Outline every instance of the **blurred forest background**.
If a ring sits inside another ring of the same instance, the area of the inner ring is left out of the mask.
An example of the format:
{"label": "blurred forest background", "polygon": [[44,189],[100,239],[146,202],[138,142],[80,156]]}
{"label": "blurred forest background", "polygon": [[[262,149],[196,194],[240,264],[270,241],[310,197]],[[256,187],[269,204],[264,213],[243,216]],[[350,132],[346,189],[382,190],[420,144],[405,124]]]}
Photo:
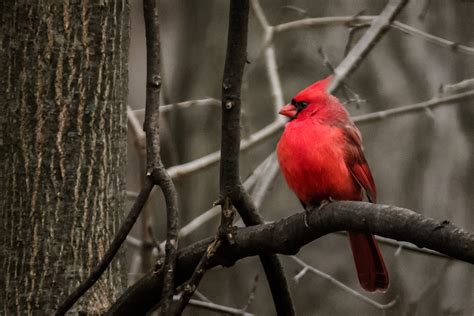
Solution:
{"label": "blurred forest background", "polygon": [[[414,112],[358,125],[364,138],[365,152],[377,184],[380,203],[401,206],[441,220],[445,219],[469,230],[474,230],[474,107],[472,98],[443,105],[431,110]],[[317,240],[302,249],[296,257],[380,303],[397,302],[384,311],[361,300],[314,274],[308,273],[297,280],[292,279],[303,269],[294,259],[281,255],[298,315],[472,315],[474,311],[474,272],[471,265],[453,260],[411,252],[391,246],[381,245],[391,277],[391,285],[386,294],[367,294],[360,289],[353,266],[348,242],[344,236],[333,234]],[[383,38],[346,83],[358,94],[362,102],[346,102],[347,109],[354,116],[429,100],[439,95],[440,86],[474,78],[474,54],[443,46],[392,29]],[[220,100],[228,21],[228,1],[208,0],[204,1],[161,1],[162,76],[162,104],[212,98]],[[299,90],[331,73],[318,50],[322,49],[334,67],[342,60],[350,31],[344,24],[299,28],[276,34],[273,38],[277,75],[281,83],[283,101],[288,102]],[[175,106],[161,115],[163,159],[167,167],[186,163],[218,150],[220,142],[220,103],[211,101],[204,106],[193,104],[186,108]],[[238,308],[245,306],[255,284],[256,275],[260,276],[249,311],[258,315],[272,315],[275,309],[258,257],[240,261],[232,268],[217,268],[208,272],[199,288],[200,292],[215,303]],[[252,9],[249,28],[248,64],[244,72],[242,134],[244,139],[274,121],[276,117],[276,105],[269,79],[263,45],[266,34]],[[466,46],[474,47],[474,1],[419,0],[410,2],[396,19],[420,30]],[[379,15],[387,1],[363,0],[341,1],[301,0],[295,1],[266,0],[259,3],[270,26],[306,18],[363,15]],[[211,208],[218,195],[218,164],[175,179],[179,195],[181,227]],[[131,1],[131,33],[129,67],[129,103],[135,117],[142,121],[145,101],[146,53],[142,5],[141,1]],[[268,222],[303,210],[279,173],[265,196],[259,211]],[[163,240],[165,236],[165,211],[161,195],[155,191],[133,233],[134,239]],[[132,203],[134,194],[141,187],[144,159],[131,128],[129,128],[127,189]],[[244,181],[274,149],[279,137],[279,133],[241,154],[241,176]],[[154,253],[134,246],[132,237],[128,246],[129,284],[134,282],[154,264]],[[179,242],[181,247],[215,233],[219,223],[219,216],[215,216]],[[191,306],[186,309],[188,315],[211,314]],[[363,34],[362,30],[355,33],[354,42]],[[344,100],[340,89],[338,96]]]}

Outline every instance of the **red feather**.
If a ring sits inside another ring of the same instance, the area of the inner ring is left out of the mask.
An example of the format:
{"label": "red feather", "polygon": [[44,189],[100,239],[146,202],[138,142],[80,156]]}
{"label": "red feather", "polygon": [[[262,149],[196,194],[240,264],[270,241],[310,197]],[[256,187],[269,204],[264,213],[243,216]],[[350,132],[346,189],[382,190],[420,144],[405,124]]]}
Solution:
{"label": "red feather", "polygon": [[[282,171],[289,186],[295,193],[304,205],[319,205],[325,200],[362,200],[364,190],[370,202],[376,202],[376,186],[362,149],[360,133],[349,117],[348,113],[336,98],[325,91],[330,81],[330,77],[315,83],[302,91],[294,97],[291,104],[284,107],[279,113],[294,118],[287,125],[277,147],[278,157]],[[385,290],[389,284],[388,274],[381,254],[373,235],[359,232],[349,232],[349,237],[358,276],[361,286],[368,291]]]}

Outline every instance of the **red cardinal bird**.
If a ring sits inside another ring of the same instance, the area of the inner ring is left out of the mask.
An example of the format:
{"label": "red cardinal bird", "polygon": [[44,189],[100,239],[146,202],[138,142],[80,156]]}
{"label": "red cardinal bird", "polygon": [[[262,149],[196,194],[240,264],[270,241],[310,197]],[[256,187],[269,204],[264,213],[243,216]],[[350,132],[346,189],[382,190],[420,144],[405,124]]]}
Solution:
{"label": "red cardinal bird", "polygon": [[[362,149],[360,132],[349,117],[348,113],[336,97],[329,94],[326,89],[330,82],[331,76],[311,85],[297,94],[288,105],[284,106],[279,113],[292,119],[287,125],[277,147],[278,159],[283,173],[288,185],[295,193],[303,205],[322,205],[332,200],[349,200],[362,201],[364,190],[369,200],[375,204],[376,198],[376,187],[370,170]],[[367,291],[383,290],[387,289],[389,282],[388,273],[381,254],[373,235],[359,232],[349,232],[350,243],[360,284]]]}

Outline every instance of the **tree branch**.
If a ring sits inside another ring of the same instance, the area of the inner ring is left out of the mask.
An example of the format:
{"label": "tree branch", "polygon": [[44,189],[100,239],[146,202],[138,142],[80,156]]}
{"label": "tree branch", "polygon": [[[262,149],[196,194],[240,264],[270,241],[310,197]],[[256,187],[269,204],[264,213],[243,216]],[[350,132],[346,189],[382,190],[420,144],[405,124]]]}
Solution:
{"label": "tree branch", "polygon": [[[218,100],[214,98],[207,98],[203,99],[199,99],[180,102],[176,103],[161,105],[159,109],[160,113],[165,113],[170,111],[174,109],[187,109],[195,107],[207,107],[212,106],[216,108],[216,109],[221,107],[220,106],[221,102]],[[135,113],[140,113],[146,110],[144,109],[138,109],[136,110],[131,110]]]}
{"label": "tree branch", "polygon": [[217,304],[210,302],[203,301],[192,299],[189,301],[189,305],[191,305],[195,307],[205,309],[207,310],[225,314],[226,315],[232,315],[249,316],[253,316],[253,314],[245,312],[244,310],[230,307]]}
{"label": "tree branch", "polygon": [[235,212],[230,204],[230,200],[226,198],[221,205],[222,210],[221,223],[219,230],[214,239],[207,248],[206,252],[205,252],[189,280],[182,286],[180,288],[181,295],[178,300],[175,309],[175,315],[181,315],[197,288],[202,278],[207,270],[209,261],[210,261],[223,242],[227,240],[229,243],[233,242],[232,225],[235,214]]}
{"label": "tree branch", "polygon": [[395,299],[386,304],[382,304],[375,301],[366,296],[361,294],[340,281],[336,279],[330,275],[323,272],[319,270],[308,264],[299,258],[295,256],[290,257],[303,268],[294,278],[296,282],[308,272],[308,271],[328,281],[337,287],[357,298],[377,308],[382,310],[387,309],[395,305],[398,299]]}
{"label": "tree branch", "polygon": [[[293,30],[304,27],[330,26],[337,25],[347,25],[349,26],[370,23],[378,16],[335,16],[333,17],[328,17],[308,18],[285,23],[274,26],[273,27],[274,34]],[[456,52],[460,52],[471,55],[474,55],[474,48],[464,45],[430,34],[398,21],[392,21],[390,24],[391,27],[406,34],[420,38],[437,45],[449,48]],[[268,46],[270,42],[264,41],[263,47]]]}
{"label": "tree branch", "polygon": [[146,133],[147,155],[147,176],[151,177],[154,184],[160,186],[164,196],[166,205],[167,221],[167,238],[165,248],[166,255],[163,270],[165,274],[164,278],[161,311],[163,315],[171,315],[171,310],[174,291],[174,284],[176,257],[178,245],[178,203],[177,194],[174,185],[161,160],[160,149],[159,126],[159,102],[161,83],[160,66],[161,68],[160,57],[161,50],[160,43],[159,4],[158,0],[144,0],[143,4],[145,24],[146,45],[147,57],[147,75],[145,117],[144,128]]}
{"label": "tree branch", "polygon": [[[241,184],[239,172],[240,131],[241,100],[240,99],[242,78],[247,56],[247,39],[249,4],[249,0],[231,0],[230,8],[227,49],[222,88],[222,119],[220,185],[220,200],[229,198],[238,211],[246,225],[255,225],[263,222],[246,191]],[[282,315],[294,315],[294,310],[283,269],[276,255],[259,256],[263,266],[270,286],[277,314]]]}
{"label": "tree branch", "polygon": [[[361,231],[415,244],[419,247],[425,247],[442,253],[448,256],[474,264],[474,234],[457,227],[445,220],[441,221],[425,217],[410,210],[393,206],[351,201],[332,202],[325,207],[323,212],[311,212],[307,218],[310,228],[306,227],[304,223],[304,212],[293,215],[274,223],[243,228],[236,231],[234,235],[235,244],[231,246],[224,243],[208,266],[231,266],[240,259],[251,256],[277,253],[295,255],[301,247],[312,241],[332,232],[341,231]],[[127,290],[112,307],[109,311],[110,315],[127,315],[131,313],[147,312],[159,299],[155,292],[161,290],[162,274],[150,272],[138,282]],[[182,283],[191,275],[208,245],[211,239],[207,238],[187,247],[179,252],[177,264],[177,282]]]}
{"label": "tree branch", "polygon": [[388,30],[391,22],[395,19],[397,15],[408,2],[408,0],[390,0],[382,12],[372,23],[371,27],[365,32],[363,36],[335,70],[334,76],[328,88],[328,92],[331,93],[335,92],[343,80],[349,76],[358,66],[364,58],[372,49],[375,45]]}

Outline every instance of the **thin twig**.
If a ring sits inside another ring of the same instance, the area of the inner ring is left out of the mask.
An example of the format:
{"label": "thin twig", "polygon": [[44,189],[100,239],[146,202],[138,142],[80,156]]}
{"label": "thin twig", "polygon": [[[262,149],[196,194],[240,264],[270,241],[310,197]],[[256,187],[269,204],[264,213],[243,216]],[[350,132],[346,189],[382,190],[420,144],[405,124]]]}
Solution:
{"label": "thin twig", "polygon": [[58,308],[55,315],[64,315],[77,301],[87,290],[91,288],[107,268],[116,254],[132,228],[145,204],[154,185],[151,181],[147,181],[135,201],[130,211],[122,225],[116,234],[111,244],[103,257],[87,278],[78,286],[74,292],[70,294],[62,304]]}
{"label": "thin twig", "polygon": [[192,276],[188,282],[182,287],[182,292],[177,304],[175,311],[175,315],[181,315],[185,308],[188,304],[191,298],[198,286],[202,278],[207,270],[207,266],[209,261],[214,255],[219,248],[222,242],[220,238],[216,237],[213,241],[208,247],[205,253],[196,267]]}
{"label": "thin twig", "polygon": [[254,278],[252,288],[250,292],[246,303],[242,309],[243,311],[247,311],[253,302],[255,300],[257,287],[259,279],[259,275],[257,274]]}
{"label": "thin twig", "polygon": [[[278,113],[279,108],[284,104],[284,101],[280,77],[278,76],[277,66],[274,46],[272,43],[264,48],[265,52],[265,62],[267,74],[270,84],[271,93],[273,100],[274,107],[276,116],[276,121],[280,121],[284,122],[285,120],[283,116],[279,116]],[[264,31],[264,41],[269,41],[273,36],[273,28],[269,24],[265,16],[258,0],[251,0],[252,8],[255,15],[260,24]]]}
{"label": "thin twig", "polygon": [[260,208],[269,189],[279,172],[279,166],[275,152],[269,155],[269,164],[264,173],[258,178],[253,191],[251,195],[256,207]]}
{"label": "thin twig", "polygon": [[141,240],[132,236],[128,235],[126,238],[126,243],[130,246],[137,248],[146,249],[152,249],[156,246],[152,243],[147,241]]}
{"label": "thin twig", "polygon": [[139,193],[137,192],[127,190],[126,193],[127,198],[132,199],[133,199],[137,198]]}
{"label": "thin twig", "polygon": [[159,124],[159,102],[161,83],[160,69],[161,65],[160,55],[161,51],[160,46],[160,28],[159,19],[158,0],[143,0],[143,6],[145,25],[147,61],[145,117],[144,127],[146,135],[147,153],[147,175],[150,176],[155,184],[159,185],[165,198],[167,219],[167,237],[165,249],[165,260],[163,268],[164,276],[162,295],[161,311],[163,315],[171,315],[171,310],[174,291],[174,285],[176,258],[178,243],[177,237],[179,228],[178,217],[177,194],[174,185],[161,160],[160,151]]}
{"label": "thin twig", "polygon": [[[402,249],[403,250],[420,254],[451,260],[452,258],[448,257],[441,253],[428,249],[424,248],[420,248],[412,244],[392,239],[379,236],[375,236],[375,237],[379,243],[383,244],[397,248],[395,252],[395,256],[399,255]],[[335,233],[338,235],[347,237],[347,231],[340,231]]]}
{"label": "thin twig", "polygon": [[474,89],[474,78],[470,78],[472,79],[466,79],[460,82],[452,84],[445,84],[440,87],[440,92],[443,94],[451,94],[458,91],[466,89]]}
{"label": "thin twig", "polygon": [[188,304],[197,307],[206,309],[212,311],[226,314],[235,315],[249,316],[253,316],[255,314],[248,313],[244,311],[239,309],[221,305],[210,302],[201,301],[199,300],[191,299]]}
{"label": "thin twig", "polygon": [[[378,17],[376,16],[337,16],[335,17],[330,17],[308,18],[294,21],[274,26],[273,25],[274,34],[297,29],[304,27],[313,27],[328,26],[345,25],[349,26],[360,24],[370,23]],[[402,32],[419,38],[440,46],[449,48],[456,52],[460,52],[471,55],[474,55],[474,48],[464,45],[430,34],[398,21],[391,21],[390,27]],[[265,42],[262,46],[269,45],[269,43]]]}
{"label": "thin twig", "polygon": [[[197,107],[204,107],[215,106],[217,110],[218,109],[220,105],[220,101],[214,98],[204,98],[206,99],[201,99],[185,101],[176,103],[161,105],[160,108],[160,113],[166,113],[174,109],[187,109]],[[145,109],[136,109],[138,110],[133,110],[134,113],[140,113],[145,111]]]}
{"label": "thin twig", "polygon": [[139,121],[134,112],[130,107],[131,106],[127,106],[127,113],[128,125],[130,126],[133,133],[135,137],[135,145],[140,153],[142,153],[145,148],[146,144],[145,143],[145,134]]}
{"label": "thin twig", "polygon": [[366,31],[362,37],[335,70],[333,77],[328,88],[328,92],[331,93],[335,92],[344,79],[346,79],[358,66],[376,44],[388,30],[391,22],[393,21],[401,10],[408,2],[408,0],[390,0],[382,12],[372,23],[370,28]]}
{"label": "thin twig", "polygon": [[[179,178],[199,171],[218,163],[221,155],[220,151],[217,151],[192,161],[168,168],[168,172],[173,179],[179,179]],[[241,141],[240,150],[241,152],[245,152],[250,149],[271,137],[283,129],[285,122],[273,122],[260,130],[252,134],[247,138]]]}
{"label": "thin twig", "polygon": [[211,300],[199,291],[197,289],[194,293],[194,296],[198,298],[199,300],[207,302],[211,302]]}
{"label": "thin twig", "polygon": [[388,309],[396,304],[397,298],[386,304],[382,304],[375,301],[353,289],[336,279],[330,275],[323,272],[306,263],[302,260],[294,255],[290,257],[303,268],[299,274],[295,278],[300,278],[308,271],[330,282],[337,287],[357,298],[373,306],[382,310]]}
{"label": "thin twig", "polygon": [[188,282],[187,282],[180,288],[181,292],[181,295],[177,303],[174,311],[175,315],[181,315],[197,288],[202,278],[207,270],[209,261],[212,259],[224,240],[228,240],[229,244],[233,237],[231,232],[233,219],[234,219],[234,211],[230,205],[230,201],[227,197],[221,204],[222,211],[221,224],[219,230],[215,237],[206,250]]}
{"label": "thin twig", "polygon": [[351,119],[357,123],[365,123],[377,120],[388,118],[386,117],[396,116],[412,112],[421,110],[430,109],[436,106],[474,97],[474,90],[456,94],[448,96],[442,97],[436,97],[430,100],[410,105],[402,106],[386,110],[371,113],[355,116]]}
{"label": "thin twig", "polygon": [[420,254],[451,260],[452,258],[448,257],[445,255],[441,253],[428,249],[424,248],[420,248],[412,244],[391,239],[383,237],[377,236],[375,236],[378,242],[384,244],[396,247],[398,247],[397,252],[400,248],[406,251],[414,252]]}

